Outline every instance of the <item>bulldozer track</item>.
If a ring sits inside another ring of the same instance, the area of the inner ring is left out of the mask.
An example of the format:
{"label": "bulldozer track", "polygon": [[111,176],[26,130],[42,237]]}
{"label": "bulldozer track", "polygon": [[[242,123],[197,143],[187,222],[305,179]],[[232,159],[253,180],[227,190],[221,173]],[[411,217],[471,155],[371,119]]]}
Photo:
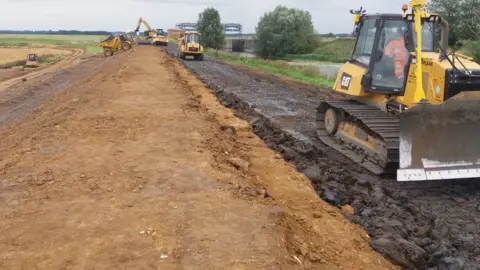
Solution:
{"label": "bulldozer track", "polygon": [[318,111],[316,120],[317,124],[317,134],[322,142],[338,151],[377,175],[396,172],[393,168],[397,167],[399,156],[399,119],[394,116],[380,110],[374,106],[363,104],[354,100],[348,99],[336,99],[334,100],[328,100],[323,103],[337,110],[342,111],[355,119],[354,122],[360,122],[363,127],[361,128],[369,133],[373,133],[384,141],[386,147],[387,153],[386,167],[379,166],[378,162],[372,161],[363,153],[358,153],[361,151],[355,151],[351,149],[359,146],[353,144],[352,147],[347,147],[336,139],[331,137],[324,128],[324,113]]}

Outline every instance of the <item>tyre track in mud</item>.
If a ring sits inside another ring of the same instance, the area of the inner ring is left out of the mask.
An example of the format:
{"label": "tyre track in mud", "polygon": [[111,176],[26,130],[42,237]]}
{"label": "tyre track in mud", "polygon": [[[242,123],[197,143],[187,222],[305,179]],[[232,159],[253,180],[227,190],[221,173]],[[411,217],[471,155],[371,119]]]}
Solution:
{"label": "tyre track in mud", "polygon": [[[321,198],[336,206],[350,204],[355,208],[355,214],[347,216],[351,221],[362,225],[368,232],[372,239],[372,247],[394,263],[401,265],[406,269],[480,269],[480,183],[476,181],[446,181],[411,183],[398,183],[392,177],[382,178],[373,175],[316,139],[315,130],[315,111],[320,101],[330,95],[330,91],[279,78],[268,73],[247,68],[207,60],[203,62],[191,61],[183,61],[184,65],[209,87],[213,90],[224,105],[235,110],[239,116],[249,121],[257,134],[272,148],[282,153],[283,157],[312,180],[312,184]],[[176,53],[176,44],[170,44],[166,50],[174,57]]]}

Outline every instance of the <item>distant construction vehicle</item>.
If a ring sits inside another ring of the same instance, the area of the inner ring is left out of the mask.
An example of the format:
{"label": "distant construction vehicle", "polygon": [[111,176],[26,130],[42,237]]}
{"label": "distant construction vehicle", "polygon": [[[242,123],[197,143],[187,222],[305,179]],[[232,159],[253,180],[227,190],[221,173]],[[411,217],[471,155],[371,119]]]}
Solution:
{"label": "distant construction vehicle", "polygon": [[135,41],[136,34],[135,36],[134,32],[130,31],[127,31],[124,33],[127,39],[131,44],[132,45],[136,44],[136,39]]}
{"label": "distant construction vehicle", "polygon": [[204,49],[201,44],[200,33],[196,31],[189,31],[181,34],[178,40],[178,48],[179,46],[178,57],[181,59],[186,59],[187,56],[192,56],[196,60],[204,61]]}
{"label": "distant construction vehicle", "polygon": [[[397,181],[413,181],[470,178],[480,178],[480,144],[477,140],[480,133],[480,66],[470,58],[456,53],[448,54],[449,27],[447,22],[437,14],[430,14],[424,11],[426,0],[410,0],[412,13],[408,13],[408,5],[403,6],[403,14],[381,14],[367,15],[364,9],[353,11],[357,38],[352,58],[340,70],[334,85],[334,92],[345,97],[322,101],[317,110],[317,132],[320,140],[376,174],[397,172]],[[441,42],[436,42],[437,28],[441,31]]]}
{"label": "distant construction vehicle", "polygon": [[101,42],[100,45],[104,50],[103,54],[107,57],[107,56],[111,56],[116,52],[121,50],[126,51],[131,49],[134,42],[135,41],[130,41],[129,39],[125,33],[120,33],[122,34],[115,34],[111,35]]}
{"label": "distant construction vehicle", "polygon": [[28,54],[27,56],[27,60],[24,66],[24,69],[34,69],[39,67],[40,65],[38,61],[37,55],[35,54]]}
{"label": "distant construction vehicle", "polygon": [[163,29],[156,29],[156,35],[152,40],[152,44],[156,46],[160,45],[163,46],[167,46],[169,41],[167,34]]}
{"label": "distant construction vehicle", "polygon": [[143,35],[146,39],[144,40],[139,39],[139,44],[147,44],[158,45],[162,45],[166,46],[167,45],[169,41],[167,36],[163,29],[155,29],[151,28],[149,24],[141,17],[140,18],[135,29],[135,33],[138,33],[142,24],[147,28]]}

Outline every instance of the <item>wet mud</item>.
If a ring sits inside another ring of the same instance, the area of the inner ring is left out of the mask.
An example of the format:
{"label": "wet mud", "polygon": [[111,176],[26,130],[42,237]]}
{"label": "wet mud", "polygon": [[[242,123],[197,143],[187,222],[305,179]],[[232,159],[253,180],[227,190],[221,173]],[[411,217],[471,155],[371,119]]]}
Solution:
{"label": "wet mud", "polygon": [[[184,65],[210,88],[225,106],[234,109],[238,116],[249,121],[257,135],[263,139],[268,146],[282,154],[284,159],[295,165],[298,170],[308,176],[318,195],[324,200],[338,207],[349,205],[353,206],[354,212],[346,214],[352,222],[362,225],[370,234],[372,247],[394,263],[400,265],[405,269],[480,269],[480,181],[476,180],[405,183],[396,182],[395,176],[383,177],[375,176],[337,152],[321,143],[315,136],[315,111],[320,101],[331,95],[331,91],[294,82],[265,72],[218,62],[208,59],[204,61],[183,61]],[[171,44],[165,49],[173,58],[176,54],[176,44]]]}

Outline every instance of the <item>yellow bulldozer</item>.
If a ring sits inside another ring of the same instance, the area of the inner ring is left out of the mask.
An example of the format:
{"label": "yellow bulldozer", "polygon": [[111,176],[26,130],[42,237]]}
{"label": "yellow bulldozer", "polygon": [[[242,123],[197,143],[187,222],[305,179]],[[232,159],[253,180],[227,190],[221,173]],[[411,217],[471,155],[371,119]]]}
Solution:
{"label": "yellow bulldozer", "polygon": [[27,59],[23,69],[26,70],[31,69],[35,69],[39,67],[40,65],[38,59],[37,54],[28,54],[27,57]]}
{"label": "yellow bulldozer", "polygon": [[167,34],[168,33],[165,33],[163,29],[156,29],[156,36],[154,36],[152,40],[152,44],[155,46],[167,46],[169,41]]}
{"label": "yellow bulldozer", "polygon": [[476,178],[480,178],[480,143],[476,140],[480,133],[480,66],[470,58],[454,52],[448,53],[449,26],[447,21],[437,14],[428,13],[425,9],[426,0],[410,0],[409,4],[402,7],[403,13],[367,15],[363,8],[350,11],[354,15],[356,43],[352,57],[339,71],[333,89],[336,94],[327,100],[321,102],[317,110],[317,134],[323,142],[376,174],[387,174],[396,172],[398,181],[413,181]]}
{"label": "yellow bulldozer", "polygon": [[130,38],[127,34],[128,33],[121,33],[119,34],[113,34],[108,37],[100,43],[100,48],[101,46],[104,50],[103,54],[107,57],[111,56],[116,52],[120,51],[121,50],[126,51],[131,49],[133,44],[136,42]]}
{"label": "yellow bulldozer", "polygon": [[201,44],[200,33],[195,31],[188,31],[181,34],[178,40],[178,48],[179,46],[178,57],[181,59],[186,59],[187,56],[193,56],[194,60],[198,60],[203,61],[204,59],[204,49]]}

